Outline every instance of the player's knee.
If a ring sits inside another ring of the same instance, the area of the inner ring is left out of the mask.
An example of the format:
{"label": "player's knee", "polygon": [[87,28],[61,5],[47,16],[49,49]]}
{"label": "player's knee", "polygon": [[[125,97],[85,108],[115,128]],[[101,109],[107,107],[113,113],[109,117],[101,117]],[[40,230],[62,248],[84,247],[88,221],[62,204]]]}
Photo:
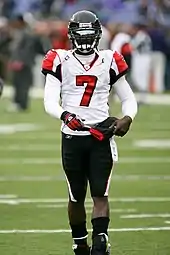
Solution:
{"label": "player's knee", "polygon": [[69,197],[70,197],[70,201],[72,202],[79,203],[84,203],[86,194],[86,191],[82,189],[74,189],[72,193]]}
{"label": "player's knee", "polygon": [[85,201],[85,197],[79,196],[74,196],[74,198],[71,198],[70,196],[70,201],[74,203],[83,203]]}
{"label": "player's knee", "polygon": [[103,205],[108,203],[108,197],[102,196],[104,197],[92,197],[94,205]]}
{"label": "player's knee", "polygon": [[94,197],[92,198],[93,200],[94,208],[96,208],[96,210],[101,211],[102,211],[108,208],[108,197]]}
{"label": "player's knee", "polygon": [[105,186],[99,183],[94,184],[96,185],[92,185],[90,189],[91,189],[91,194],[92,198],[101,198],[105,197],[106,193],[105,195],[106,191],[105,193],[106,188],[104,187]]}

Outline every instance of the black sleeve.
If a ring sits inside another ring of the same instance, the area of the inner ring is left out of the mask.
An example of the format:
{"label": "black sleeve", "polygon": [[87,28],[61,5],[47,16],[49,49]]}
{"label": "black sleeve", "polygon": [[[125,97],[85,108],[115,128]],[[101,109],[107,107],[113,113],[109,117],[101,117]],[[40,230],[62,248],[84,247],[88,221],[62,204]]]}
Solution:
{"label": "black sleeve", "polygon": [[54,73],[52,70],[46,69],[43,67],[42,69],[42,73],[46,76],[48,73],[52,75],[57,78],[61,83],[62,81],[61,66],[61,64],[60,64],[56,67],[56,71]]}
{"label": "black sleeve", "polygon": [[123,76],[127,74],[128,70],[128,69],[125,70],[117,75],[116,74],[116,73],[111,67],[109,72],[110,76],[110,83],[108,84],[112,85],[117,82],[117,80],[121,78]]}

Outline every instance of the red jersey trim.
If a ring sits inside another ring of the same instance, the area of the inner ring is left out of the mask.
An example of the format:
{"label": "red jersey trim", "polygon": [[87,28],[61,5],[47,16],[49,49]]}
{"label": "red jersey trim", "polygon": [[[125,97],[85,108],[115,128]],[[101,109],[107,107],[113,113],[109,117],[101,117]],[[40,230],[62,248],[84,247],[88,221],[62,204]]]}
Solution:
{"label": "red jersey trim", "polygon": [[[52,75],[57,78],[61,83],[62,81],[62,77],[61,64],[61,60],[59,54],[54,50],[50,50],[50,52],[49,50],[44,58],[42,65],[42,73],[45,75],[49,74],[48,73]],[[53,70],[54,65],[54,61],[56,57],[57,56],[58,56],[59,62],[59,63],[56,67],[55,65],[55,70]]]}
{"label": "red jersey trim", "polygon": [[124,59],[124,58],[121,54],[116,51],[115,51],[113,55],[113,57],[115,60],[118,70],[119,74],[127,70],[128,68],[128,66],[125,60]]}
{"label": "red jersey trim", "polygon": [[56,56],[60,57],[59,56],[58,53],[56,51],[52,50],[51,50],[45,55],[42,65],[42,69],[49,70],[49,71],[53,71],[54,59],[55,61]]}

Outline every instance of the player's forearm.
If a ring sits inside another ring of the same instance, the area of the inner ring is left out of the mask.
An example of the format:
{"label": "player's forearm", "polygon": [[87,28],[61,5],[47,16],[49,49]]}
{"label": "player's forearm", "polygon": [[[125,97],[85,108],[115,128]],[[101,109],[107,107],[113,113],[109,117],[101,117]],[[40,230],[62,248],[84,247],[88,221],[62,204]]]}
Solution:
{"label": "player's forearm", "polygon": [[133,120],[137,113],[137,103],[135,97],[131,98],[133,97],[129,98],[122,102],[122,112],[124,116],[128,116]]}
{"label": "player's forearm", "polygon": [[137,113],[137,102],[134,94],[125,78],[126,77],[122,77],[122,78],[118,80],[114,86],[115,91],[119,98],[121,102],[122,108],[122,112],[124,116],[128,116],[133,120]]}
{"label": "player's forearm", "polygon": [[62,107],[61,108],[59,101],[60,103],[60,91],[61,85],[60,81],[56,78],[49,74],[47,74],[46,79],[44,93],[44,107],[46,112],[50,115],[56,118],[60,119],[61,115],[64,111]]}
{"label": "player's forearm", "polygon": [[60,105],[58,104],[46,101],[44,101],[44,107],[46,112],[50,115],[56,118],[60,119],[61,115],[63,112],[64,111]]}

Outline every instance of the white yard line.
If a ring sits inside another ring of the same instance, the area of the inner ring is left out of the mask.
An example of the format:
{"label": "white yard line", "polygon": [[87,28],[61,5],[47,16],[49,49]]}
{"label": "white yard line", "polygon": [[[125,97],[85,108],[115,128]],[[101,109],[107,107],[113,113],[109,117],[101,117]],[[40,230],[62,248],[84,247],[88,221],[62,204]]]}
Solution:
{"label": "white yard line", "polygon": [[12,123],[10,124],[0,124],[0,134],[3,135],[12,135],[19,132],[30,132],[40,130],[43,128],[39,125],[31,123]]}
{"label": "white yard line", "polygon": [[161,214],[135,214],[125,215],[121,215],[120,218],[127,219],[131,219],[146,218],[168,218],[170,217],[170,213],[163,213]]}
{"label": "white yard line", "polygon": [[[39,204],[35,207],[40,208],[66,208],[67,207],[67,203],[63,204],[46,204],[48,205],[44,204]],[[93,207],[92,203],[87,203],[85,204],[86,208],[92,208]]]}
{"label": "white yard line", "polygon": [[[135,212],[138,210],[131,208],[133,209],[121,209],[117,208],[119,209],[110,209],[110,213],[129,213],[132,212],[130,213]],[[87,215],[88,214],[91,214],[93,212],[90,210],[86,210]]]}
{"label": "white yard line", "polygon": [[128,202],[126,203],[133,202],[170,202],[170,197],[125,197],[123,198],[110,198],[109,200],[112,202],[124,202],[122,203],[126,202],[124,203]]}
{"label": "white yard line", "polygon": [[146,148],[153,149],[151,148],[158,149],[169,149],[170,147],[170,139],[147,139],[143,140],[137,140],[133,142],[133,145],[138,148]]}
{"label": "white yard line", "polygon": [[[126,150],[130,151],[139,150],[148,150],[159,149],[157,150],[165,149],[163,150],[170,148],[170,139],[166,138],[167,139],[159,139],[141,140],[131,141],[131,146],[127,147],[129,146],[120,145],[120,150]],[[30,143],[25,146],[21,144],[15,143],[12,144],[4,146],[1,145],[0,147],[0,151],[60,151],[60,146],[58,143],[54,144],[46,143],[41,144],[39,143]]]}
{"label": "white yard line", "polygon": [[[22,164],[35,165],[54,164],[61,164],[61,158],[9,158],[7,159],[0,159],[0,165],[14,165]],[[128,164],[151,164],[155,163],[156,164],[160,163],[161,164],[165,164],[170,163],[170,157],[121,157],[118,162],[119,165],[119,163]]]}
{"label": "white yard line", "polygon": [[[68,229],[54,229],[50,230],[38,229],[27,229],[23,230],[19,229],[13,229],[9,230],[0,230],[0,234],[56,234],[65,233],[69,233],[72,232]],[[109,232],[133,232],[150,231],[170,231],[170,227],[143,227],[139,228],[111,228],[110,227]],[[92,229],[88,229],[88,232],[92,232]]]}
{"label": "white yard line", "polygon": [[0,159],[0,165],[12,165],[17,164],[15,165],[21,164],[36,165],[53,164],[60,164],[61,166],[61,158],[11,158],[7,159]]}
{"label": "white yard line", "polygon": [[50,205],[46,204],[48,205],[43,204],[39,204],[35,206],[38,208],[67,208],[67,203],[63,204],[48,204]]}
{"label": "white yard line", "polygon": [[[5,136],[4,134],[0,134],[0,139],[2,139],[2,141],[10,141],[11,144],[17,144],[18,141],[18,144],[25,146],[25,143],[26,145],[28,141],[33,143],[34,145],[34,142],[40,142],[40,145],[42,142],[42,146],[45,143],[53,142],[54,145],[60,144],[61,138],[61,133],[59,132],[54,132],[50,130],[47,132],[43,131],[37,131],[37,133],[29,132],[22,133],[18,133],[11,135],[9,135],[9,134]],[[167,135],[168,137],[168,134]]]}
{"label": "white yard line", "polygon": [[17,198],[17,195],[11,194],[0,194],[0,199],[10,199]]}
{"label": "white yard line", "polygon": [[[24,181],[29,182],[34,182],[39,181],[37,182],[46,181],[65,181],[65,177],[61,175],[62,176],[29,176],[21,175],[23,176],[17,175],[19,176],[7,175],[4,175],[0,176],[0,182],[22,182]],[[112,178],[113,181],[120,181],[124,180],[129,181],[138,181],[145,180],[160,181],[166,181],[170,180],[170,175],[113,175]]]}
{"label": "white yard line", "polygon": [[[67,203],[63,204],[46,204],[48,205],[44,204],[39,204],[35,207],[40,208],[66,208],[67,207]],[[86,205],[86,208],[92,208],[92,203],[86,203],[85,207]]]}
{"label": "white yard line", "polygon": [[121,158],[120,159],[120,163],[138,163],[145,164],[152,163],[150,164],[155,163],[162,163],[160,164],[165,163],[170,163],[170,157],[123,157]]}
{"label": "white yard line", "polygon": [[170,224],[170,221],[165,221],[166,224]]}
{"label": "white yard line", "polygon": [[[36,134],[29,132],[30,133],[23,132],[25,133],[18,133],[14,135],[11,134],[9,135],[0,134],[0,138],[3,140],[13,142],[17,143],[18,142],[25,142],[22,144],[24,144],[29,141],[40,141],[44,143],[52,142],[57,145],[58,143],[59,145],[61,141],[61,137],[60,126],[55,132],[50,130],[48,132],[44,131],[43,132],[33,131],[37,133]],[[148,139],[153,138],[151,139],[155,139],[159,137],[161,139],[169,139],[169,129],[165,130],[162,126],[162,130],[153,130],[148,128],[148,133],[149,131]],[[136,138],[136,140],[141,138],[142,137],[146,140],[147,136],[145,137],[143,137],[144,132],[141,128],[141,132],[140,130],[136,131],[133,134],[133,138],[131,135],[127,137],[126,138],[127,141],[133,141],[134,139],[134,135]],[[163,138],[162,136],[163,133]]]}
{"label": "white yard line", "polygon": [[4,141],[10,140],[10,142],[14,141],[17,142],[25,140],[23,141],[25,142],[32,141],[37,140],[35,141],[42,140],[40,141],[49,140],[53,140],[53,143],[54,141],[56,145],[59,144],[60,144],[61,137],[59,132],[48,131],[50,132],[42,132],[40,135],[40,132],[37,132],[37,134],[23,133],[19,133],[14,135],[16,136],[8,135],[4,136],[2,133],[0,136],[0,138],[6,140]]}
{"label": "white yard line", "polygon": [[[39,144],[33,144],[21,145],[16,144],[5,146],[0,146],[0,151],[6,152],[7,151],[13,152],[18,151],[22,152],[23,151],[32,151],[30,152],[39,151],[37,152],[46,151],[59,151],[61,150],[60,146],[61,145],[57,143],[53,145]],[[123,150],[134,151],[138,150],[142,150],[143,148],[131,146],[132,147],[128,147],[120,146],[120,149]]]}
{"label": "white yard line", "polygon": [[[0,199],[0,204],[17,204],[40,204],[61,203],[67,203],[69,199],[65,198],[27,198],[17,198],[15,199]],[[170,197],[124,197],[120,198],[109,198],[109,201],[112,202],[128,203],[141,202],[170,202]],[[86,201],[87,203],[92,201],[91,199],[87,198]]]}
{"label": "white yard line", "polygon": [[22,175],[24,176],[0,176],[0,182],[21,182],[19,181],[24,182],[22,181],[30,182],[28,181],[34,182],[39,181],[37,182],[46,181],[64,181],[65,179],[65,177],[63,176],[51,176],[53,175],[49,176],[26,176]]}
{"label": "white yard line", "polygon": [[[117,208],[113,209],[110,209],[110,212],[113,213],[132,213],[137,211],[136,209],[132,208],[123,209],[121,208]],[[59,204],[43,205],[40,204],[35,207],[40,208],[67,208],[67,204]],[[88,208],[92,208],[93,206],[92,202],[91,204],[86,204],[85,207]],[[86,210],[86,213],[91,213],[92,211],[90,210]]]}
{"label": "white yard line", "polygon": [[58,146],[58,144],[53,145],[47,144],[27,144],[26,146],[24,145],[13,144],[13,145],[4,146],[0,146],[0,151],[22,151],[20,152],[25,151],[32,151],[30,152],[35,151],[60,151],[60,146]]}

